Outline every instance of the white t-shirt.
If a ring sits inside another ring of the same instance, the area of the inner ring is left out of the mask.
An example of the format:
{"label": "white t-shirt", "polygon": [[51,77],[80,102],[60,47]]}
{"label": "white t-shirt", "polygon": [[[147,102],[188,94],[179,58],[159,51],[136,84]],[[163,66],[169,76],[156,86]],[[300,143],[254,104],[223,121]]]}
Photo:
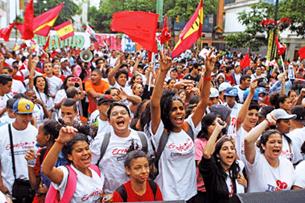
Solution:
{"label": "white t-shirt", "polygon": [[1,192],[0,193],[0,202],[3,203],[7,203],[8,202],[5,195]]}
{"label": "white t-shirt", "polygon": [[230,118],[230,125],[229,123],[227,134],[233,136],[231,135],[235,135],[237,130],[237,120],[239,112],[242,106],[242,105],[236,102],[235,102],[234,106],[231,108],[226,104],[224,105],[231,109]]}
{"label": "white t-shirt", "polygon": [[[113,128],[110,129],[111,135],[108,146],[103,158],[100,162],[99,167],[104,174],[105,178],[104,192],[107,194],[111,193],[121,185],[129,179],[125,173],[124,164],[126,154],[130,146],[131,146],[132,140],[139,145],[140,148],[142,148],[142,144],[137,132],[131,129],[130,135],[127,137],[120,137],[115,134]],[[94,139],[90,145],[91,153],[92,151],[92,164],[96,164],[100,156],[100,152],[101,146],[103,142],[104,136],[106,132],[97,135]],[[147,138],[148,150],[150,153],[152,149],[149,141]]]}
{"label": "white t-shirt", "polygon": [[[28,124],[27,128],[21,131],[17,130],[11,124],[12,133],[14,148],[14,153],[16,169],[16,178],[23,178],[28,179],[28,173],[27,162],[24,157],[26,153],[29,149],[34,149],[36,141],[36,136],[38,131],[35,127],[30,124]],[[10,140],[9,136],[8,125],[0,126],[0,133],[1,137],[0,142],[0,152],[1,166],[2,174],[1,175],[3,179],[4,184],[11,192],[13,181],[14,183],[14,178],[12,166],[12,162],[10,146]]]}
{"label": "white t-shirt", "polygon": [[[72,198],[71,203],[80,203],[82,202],[91,203],[99,202],[100,198],[103,193],[104,178],[103,174],[101,174],[101,178],[95,171],[90,168],[92,175],[92,177],[88,176],[84,174],[78,170],[72,165],[71,166],[76,173],[77,175],[77,180],[76,189]],[[68,178],[69,173],[67,168],[65,166],[61,166],[57,168],[63,171],[63,179],[59,185],[57,185],[53,183],[52,184],[60,193],[60,198],[62,198],[65,190]]]}
{"label": "white t-shirt", "polygon": [[54,104],[58,104],[62,102],[66,97],[67,99],[66,91],[63,89],[59,89],[61,90],[58,90],[55,96],[54,100]]}
{"label": "white t-shirt", "polygon": [[25,93],[26,89],[24,85],[21,81],[13,79],[12,82],[11,93],[12,91],[13,95],[20,93]]}
{"label": "white t-shirt", "polygon": [[246,168],[248,176],[248,192],[271,192],[281,190],[290,190],[294,182],[295,177],[294,173],[294,169],[292,163],[287,159],[280,156],[279,159],[279,166],[276,168],[274,168],[269,164],[264,155],[257,151],[253,165],[246,161]]}
{"label": "white t-shirt", "polygon": [[52,96],[55,96],[57,92],[61,87],[63,83],[61,79],[53,75],[52,77],[46,77],[46,79],[48,83],[49,91]]}
{"label": "white t-shirt", "polygon": [[301,128],[298,128],[293,130],[286,135],[292,140],[292,145],[293,155],[293,162],[294,164],[302,160],[303,158],[302,154],[301,153],[301,147],[305,140],[305,127]]}
{"label": "white t-shirt", "polygon": [[305,161],[300,162],[296,167],[295,170],[295,180],[294,185],[295,185],[304,189],[305,187],[305,173],[304,175],[305,167]]}
{"label": "white t-shirt", "polygon": [[[179,132],[170,132],[169,136],[168,141],[161,155],[159,162],[159,174],[155,180],[158,184],[161,190],[165,201],[178,200],[188,200],[197,194],[196,178],[195,153],[195,146],[193,141],[189,135],[183,130]],[[155,134],[152,133],[151,129],[152,140],[155,146],[158,146],[164,129],[164,125],[162,121],[161,121]],[[194,132],[197,132],[190,116],[186,121],[187,121]]]}
{"label": "white t-shirt", "polygon": [[244,101],[244,93],[246,90],[245,88],[244,90],[239,87],[239,85],[235,85],[237,86],[233,86],[238,90],[238,93],[239,103],[243,103]]}
{"label": "white t-shirt", "polygon": [[89,120],[89,124],[92,124],[96,122],[98,117],[99,117],[99,110],[97,109],[93,111],[90,115]]}
{"label": "white t-shirt", "polygon": [[283,136],[282,137],[282,149],[281,156],[282,156],[286,158],[290,161],[292,161],[294,156],[293,149],[292,150],[292,145],[288,143],[287,139]]}
{"label": "white t-shirt", "polygon": [[101,120],[98,116],[97,121],[98,119],[98,129],[97,134],[100,134],[101,133],[110,131],[112,127],[108,121],[105,121]]}
{"label": "white t-shirt", "polygon": [[238,156],[240,160],[245,161],[245,153],[244,144],[244,140],[248,132],[241,126],[237,132],[235,138],[236,151]]}
{"label": "white t-shirt", "polygon": [[41,105],[37,104],[35,104],[34,107],[33,113],[33,117],[34,117],[37,123],[37,126],[41,125],[43,123],[44,119],[44,114],[43,107]]}
{"label": "white t-shirt", "polygon": [[36,94],[37,99],[41,100],[46,106],[47,110],[51,110],[54,106],[54,103],[52,97],[49,97],[44,93],[38,91],[37,92],[35,88],[34,90]]}
{"label": "white t-shirt", "polygon": [[12,98],[10,94],[6,94],[2,96],[0,96],[0,110],[4,109],[5,107],[6,109],[7,99],[8,101],[11,97]]}
{"label": "white t-shirt", "polygon": [[115,83],[113,86],[114,87],[119,89],[120,91],[122,88],[124,92],[128,95],[133,95],[131,87],[127,84],[126,83],[125,87],[123,87],[116,82]]}

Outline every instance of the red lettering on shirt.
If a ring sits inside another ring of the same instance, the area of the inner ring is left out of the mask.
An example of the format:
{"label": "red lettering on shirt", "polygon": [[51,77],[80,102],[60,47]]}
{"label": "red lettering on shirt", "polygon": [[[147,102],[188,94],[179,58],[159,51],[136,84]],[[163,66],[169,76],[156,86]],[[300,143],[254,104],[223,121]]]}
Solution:
{"label": "red lettering on shirt", "polygon": [[177,145],[174,143],[172,143],[168,145],[168,149],[171,151],[173,151],[186,152],[190,150],[194,145],[194,144],[191,138],[188,138],[186,142],[181,144]]}

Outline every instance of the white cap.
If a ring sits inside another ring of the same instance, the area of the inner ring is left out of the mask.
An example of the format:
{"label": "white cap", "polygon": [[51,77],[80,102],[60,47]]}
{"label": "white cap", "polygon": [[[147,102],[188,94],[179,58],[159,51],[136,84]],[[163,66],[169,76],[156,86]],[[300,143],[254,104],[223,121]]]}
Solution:
{"label": "white cap", "polygon": [[219,95],[219,93],[217,89],[212,87],[210,90],[210,96],[208,97],[213,98],[220,96]]}
{"label": "white cap", "polygon": [[230,83],[226,82],[224,82],[220,84],[218,89],[220,93],[221,92],[222,92],[226,90],[227,88],[232,87]]}
{"label": "white cap", "polygon": [[61,58],[60,61],[60,63],[63,63],[64,61],[68,61],[68,58]]}

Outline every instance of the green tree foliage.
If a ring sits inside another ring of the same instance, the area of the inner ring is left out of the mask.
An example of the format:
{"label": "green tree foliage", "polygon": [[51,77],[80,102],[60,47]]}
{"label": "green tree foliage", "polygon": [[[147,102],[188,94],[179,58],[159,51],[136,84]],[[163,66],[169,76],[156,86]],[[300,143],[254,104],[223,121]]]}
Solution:
{"label": "green tree foliage", "polygon": [[259,23],[265,18],[270,18],[272,12],[272,8],[270,4],[262,3],[258,3],[260,4],[255,4],[252,6],[250,11],[244,11],[240,13],[239,14],[238,19],[241,24],[245,26],[245,31],[243,32],[230,34],[226,36],[225,35],[225,40],[227,43],[229,47],[236,48],[249,48],[253,51],[257,51],[262,45],[266,45],[267,41],[267,40],[262,37],[258,37],[258,34],[262,35],[264,31],[263,27]]}
{"label": "green tree foliage", "polygon": [[[102,0],[99,9],[90,7],[89,12],[89,23],[94,27],[96,31],[101,32],[110,32],[110,26],[112,14],[115,12],[124,10],[137,11],[137,10],[149,12],[156,12],[156,0]],[[187,21],[194,12],[200,0],[164,0],[164,14],[175,19],[178,17],[180,21]],[[204,14],[216,13],[218,0],[204,0]]]}
{"label": "green tree foliage", "polygon": [[[229,46],[235,48],[248,47],[255,52],[261,46],[267,44],[267,40],[261,37],[257,37],[261,32],[261,35],[264,31],[263,27],[260,24],[261,20],[265,18],[269,18],[274,19],[275,15],[275,7],[276,6],[261,2],[252,6],[250,11],[245,11],[240,13],[238,18],[239,22],[246,27],[245,31],[241,33],[234,33],[226,36],[225,40]],[[278,19],[285,17],[287,17],[291,19],[293,23],[289,28],[292,31],[296,31],[297,35],[305,37],[305,14],[304,16],[305,0],[284,0],[279,2],[279,6]]]}
{"label": "green tree foliage", "polygon": [[[184,21],[187,22],[190,17],[191,16],[192,16],[199,2],[199,0],[170,0],[165,2],[165,12],[168,16],[176,18],[178,16],[180,21]],[[204,0],[204,7],[203,5],[204,11],[204,15],[216,13],[217,10],[218,0]]]}
{"label": "green tree foliage", "polygon": [[55,25],[61,24],[62,23],[68,20],[71,20],[71,17],[75,15],[80,14],[81,10],[72,0],[37,0],[37,1],[34,5],[34,15],[37,16],[46,11],[56,6],[62,2],[66,3],[65,4],[59,16],[56,21]]}
{"label": "green tree foliage", "polygon": [[284,1],[280,1],[279,8],[279,13],[280,17],[286,17],[290,18],[293,22],[293,23],[290,27],[291,32],[292,31],[294,31],[300,36],[305,37],[305,17],[304,13],[305,9],[305,1],[303,0],[282,0]]}

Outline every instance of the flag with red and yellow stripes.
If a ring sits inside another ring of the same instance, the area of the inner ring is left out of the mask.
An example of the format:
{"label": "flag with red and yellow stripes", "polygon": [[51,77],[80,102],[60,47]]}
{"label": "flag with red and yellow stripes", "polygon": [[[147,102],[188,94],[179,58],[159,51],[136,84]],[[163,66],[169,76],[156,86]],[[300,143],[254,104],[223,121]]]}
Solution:
{"label": "flag with red and yellow stripes", "polygon": [[64,3],[62,3],[57,6],[49,10],[34,18],[33,23],[33,29],[35,34],[47,37],[50,30],[53,26],[61,11],[64,6]]}
{"label": "flag with red and yellow stripes", "polygon": [[57,34],[60,39],[60,40],[64,40],[70,37],[74,36],[74,31],[72,22],[69,20],[65,22],[55,27],[54,26],[54,30],[58,33]]}
{"label": "flag with red and yellow stripes", "polygon": [[200,0],[200,2],[197,7],[195,11],[195,12],[191,18],[187,23],[181,33],[179,37],[179,39],[172,52],[172,58],[179,56],[179,55],[187,49],[192,46],[192,44],[196,42],[197,39],[201,37],[203,21],[203,0]]}

